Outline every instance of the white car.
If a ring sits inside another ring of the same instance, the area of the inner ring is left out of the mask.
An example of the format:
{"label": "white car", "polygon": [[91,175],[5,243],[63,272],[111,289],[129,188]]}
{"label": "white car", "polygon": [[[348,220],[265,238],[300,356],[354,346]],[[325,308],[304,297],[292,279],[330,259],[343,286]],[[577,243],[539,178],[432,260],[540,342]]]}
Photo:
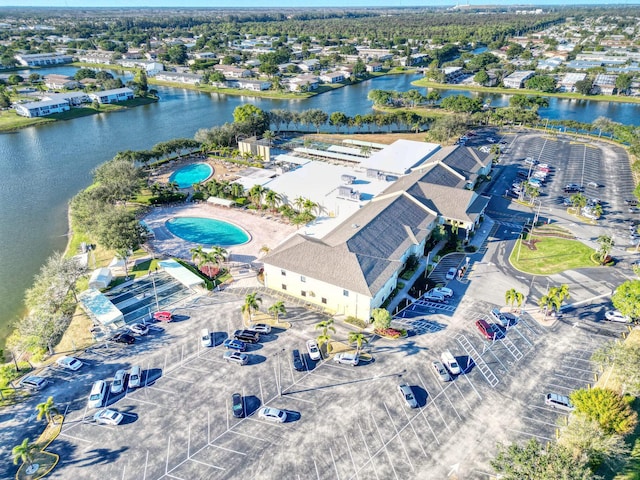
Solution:
{"label": "white car", "polygon": [[285,411],[275,408],[269,407],[265,407],[260,409],[258,413],[258,418],[265,420],[278,423],[284,423],[287,418],[287,414]]}
{"label": "white car", "polygon": [[120,393],[124,390],[125,384],[126,370],[120,368],[116,373],[112,382],[110,390],[112,394],[116,394]]}
{"label": "white car", "polygon": [[147,334],[149,330],[148,326],[142,323],[135,323],[129,326],[129,330],[133,333],[137,335],[143,336]]}
{"label": "white car", "polygon": [[446,297],[453,297],[454,293],[452,289],[447,287],[436,287],[431,290],[432,292],[440,294]]}
{"label": "white car", "polygon": [[605,319],[609,321],[616,322],[625,323],[629,323],[631,322],[631,318],[627,316],[625,316],[620,312],[618,310],[615,310],[611,311],[607,311],[605,314]]}
{"label": "white car", "polygon": [[129,374],[129,379],[128,384],[130,388],[136,388],[140,387],[141,383],[141,367],[136,365],[136,366],[131,367]]}
{"label": "white car", "polygon": [[321,354],[316,341],[312,339],[311,339],[306,342],[306,347],[309,354],[310,359],[315,361],[320,360],[321,360]]}
{"label": "white car", "polygon": [[236,363],[240,365],[244,365],[248,363],[248,355],[237,351],[232,350],[228,350],[224,353],[223,357],[225,361],[230,362]]}
{"label": "white car", "polygon": [[457,375],[461,373],[461,370],[455,358],[448,349],[441,354],[441,361],[446,367],[453,375]]}
{"label": "white car", "polygon": [[212,339],[210,331],[206,328],[201,330],[201,335],[200,335],[202,347],[212,347],[213,345]]}
{"label": "white car", "polygon": [[88,402],[88,408],[97,408],[101,407],[104,401],[106,395],[107,387],[106,381],[100,380],[93,383]]}
{"label": "white car", "polygon": [[399,392],[406,404],[411,408],[417,408],[418,404],[410,386],[406,384],[400,384],[398,387]]}
{"label": "white car", "polygon": [[423,295],[423,299],[427,301],[436,302],[445,302],[445,296],[441,293],[435,292],[434,290],[430,290]]}
{"label": "white car", "polygon": [[270,334],[271,332],[271,326],[267,324],[256,324],[249,328],[249,330],[260,333],[261,334]]}
{"label": "white car", "polygon": [[78,370],[83,364],[81,361],[74,357],[64,356],[58,359],[57,359],[56,363],[59,367],[74,371]]}
{"label": "white car", "polygon": [[450,267],[445,277],[448,280],[453,280],[455,277],[457,272],[457,268],[453,267]]}
{"label": "white car", "polygon": [[351,352],[344,352],[335,354],[334,361],[341,364],[346,364],[354,366],[358,365],[359,361],[359,355],[355,353]]}
{"label": "white car", "polygon": [[123,415],[118,412],[114,410],[108,409],[103,409],[96,412],[93,418],[95,422],[99,424],[112,425],[117,425],[121,423],[123,419]]}

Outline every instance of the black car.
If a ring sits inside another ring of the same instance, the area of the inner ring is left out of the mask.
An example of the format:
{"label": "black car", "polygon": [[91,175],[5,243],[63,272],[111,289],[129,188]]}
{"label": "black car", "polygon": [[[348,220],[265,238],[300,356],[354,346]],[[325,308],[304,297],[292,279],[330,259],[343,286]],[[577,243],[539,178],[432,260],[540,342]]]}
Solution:
{"label": "black car", "polygon": [[247,330],[236,330],[233,336],[237,339],[249,343],[256,343],[260,340],[260,335],[258,332]]}
{"label": "black car", "polygon": [[520,197],[520,193],[516,193],[516,192],[512,190],[508,190],[505,192],[505,196],[508,197],[516,199],[519,199]]}
{"label": "black car", "polygon": [[232,396],[232,413],[235,418],[243,418],[245,414],[244,411],[244,405],[242,395],[238,393],[234,393]]}
{"label": "black car", "polygon": [[637,206],[638,204],[638,200],[636,199],[626,199],[625,202],[626,205],[631,206]]}
{"label": "black car", "polygon": [[575,184],[566,184],[564,188],[564,192],[567,193],[574,193],[583,192],[584,188],[579,185]]}
{"label": "black car", "polygon": [[108,340],[119,343],[129,344],[133,344],[135,341],[135,337],[126,333],[117,333]]}
{"label": "black car", "polygon": [[292,352],[293,365],[295,370],[300,371],[301,371],[305,370],[305,366],[300,353],[298,349],[294,349]]}

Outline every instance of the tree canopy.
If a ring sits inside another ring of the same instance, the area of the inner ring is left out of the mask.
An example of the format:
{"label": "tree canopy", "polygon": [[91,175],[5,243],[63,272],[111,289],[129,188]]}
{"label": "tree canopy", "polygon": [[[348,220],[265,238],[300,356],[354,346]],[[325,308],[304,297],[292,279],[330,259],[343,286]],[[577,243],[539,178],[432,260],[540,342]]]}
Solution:
{"label": "tree canopy", "polygon": [[624,315],[635,319],[640,317],[640,280],[630,280],[620,285],[615,291],[611,298],[614,307]]}

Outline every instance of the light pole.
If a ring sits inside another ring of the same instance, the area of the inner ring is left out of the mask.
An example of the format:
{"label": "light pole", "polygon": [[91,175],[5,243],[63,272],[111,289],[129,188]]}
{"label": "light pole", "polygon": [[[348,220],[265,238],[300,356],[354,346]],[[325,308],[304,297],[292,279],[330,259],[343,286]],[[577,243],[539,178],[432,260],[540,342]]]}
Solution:
{"label": "light pole", "polygon": [[158,271],[157,265],[154,272],[150,272],[150,273],[152,280],[155,301],[156,307],[156,311],[159,311],[159,305],[155,280],[155,274],[157,274],[157,269]]}
{"label": "light pole", "polygon": [[586,156],[587,147],[586,142],[584,148],[583,161],[581,178],[581,182],[580,186],[583,187],[584,183],[584,172],[585,168]]}

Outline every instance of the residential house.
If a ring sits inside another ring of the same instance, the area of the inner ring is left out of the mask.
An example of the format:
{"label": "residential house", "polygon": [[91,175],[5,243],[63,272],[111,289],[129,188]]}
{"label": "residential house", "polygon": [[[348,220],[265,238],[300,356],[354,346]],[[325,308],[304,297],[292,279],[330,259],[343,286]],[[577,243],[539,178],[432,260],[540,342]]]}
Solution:
{"label": "residential house", "polygon": [[300,75],[290,79],[288,83],[290,91],[299,91],[305,88],[309,91],[312,90],[316,90],[319,86],[320,81],[318,77],[313,75]]}
{"label": "residential house", "polygon": [[569,73],[565,74],[558,84],[559,90],[563,92],[575,92],[575,84],[580,81],[583,81],[586,77],[586,73],[577,73]]}
{"label": "residential house", "polygon": [[89,93],[89,97],[94,101],[97,101],[101,104],[115,103],[123,101],[130,100],[134,98],[134,91],[127,87],[121,88]]}
{"label": "residential house", "polygon": [[594,93],[606,95],[612,95],[616,87],[616,83],[617,75],[597,74],[593,82],[593,87]]}
{"label": "residential house", "polygon": [[49,74],[44,76],[44,83],[48,88],[53,90],[68,89],[73,89],[78,87],[79,83],[71,77],[64,75],[53,74]]}
{"label": "residential house", "polygon": [[446,67],[442,69],[442,71],[445,77],[445,83],[449,83],[453,84],[457,83],[465,77],[466,75],[462,67]]}
{"label": "residential house", "polygon": [[114,63],[113,58],[113,52],[105,51],[86,51],[78,54],[78,60],[81,62],[96,64],[110,64]]}
{"label": "residential house", "polygon": [[231,65],[215,65],[213,70],[220,72],[227,78],[251,78],[252,74],[251,70],[246,69]]}
{"label": "residential house", "polygon": [[45,53],[41,54],[19,54],[14,56],[20,65],[32,67],[35,66],[45,66],[69,63],[73,62],[73,57],[70,55],[54,53]]}
{"label": "residential house", "polygon": [[48,99],[40,101],[20,104],[16,104],[14,108],[17,114],[26,117],[41,117],[70,110],[69,102],[63,99]]}
{"label": "residential house", "polygon": [[516,71],[503,79],[503,85],[507,88],[511,88],[520,89],[524,87],[524,82],[535,75],[535,71]]}
{"label": "residential house", "polygon": [[382,71],[383,67],[382,63],[376,62],[371,62],[373,63],[368,63],[366,66],[366,71],[370,73],[373,72],[378,72]]}
{"label": "residential house", "polygon": [[202,75],[184,72],[163,72],[156,73],[155,79],[162,81],[185,84],[194,85],[199,85],[202,81]]}
{"label": "residential house", "polygon": [[302,71],[306,72],[310,72],[315,71],[320,69],[320,63],[318,59],[306,59],[308,60],[303,60],[298,66]]}
{"label": "residential house", "polygon": [[216,59],[217,57],[216,53],[207,51],[208,52],[197,52],[193,54],[193,58],[200,60],[207,60]]}
{"label": "residential house", "polygon": [[271,88],[272,82],[263,80],[239,79],[225,80],[225,86],[229,88],[247,89],[253,91],[262,91],[267,90]]}
{"label": "residential house", "polygon": [[336,72],[325,73],[321,74],[319,78],[325,83],[333,84],[343,82],[345,79],[345,73],[340,71]]}

